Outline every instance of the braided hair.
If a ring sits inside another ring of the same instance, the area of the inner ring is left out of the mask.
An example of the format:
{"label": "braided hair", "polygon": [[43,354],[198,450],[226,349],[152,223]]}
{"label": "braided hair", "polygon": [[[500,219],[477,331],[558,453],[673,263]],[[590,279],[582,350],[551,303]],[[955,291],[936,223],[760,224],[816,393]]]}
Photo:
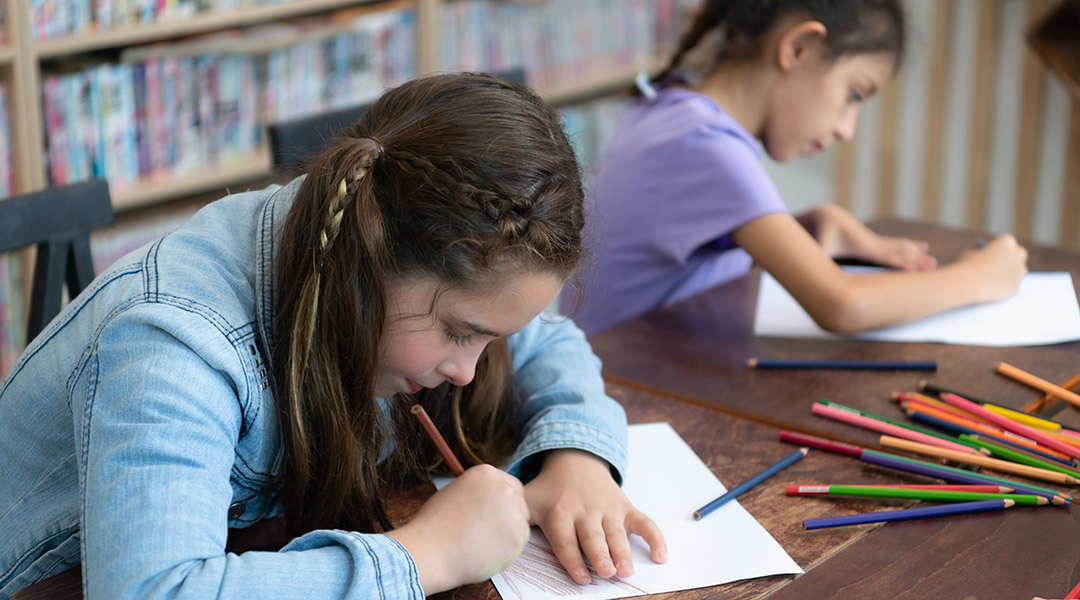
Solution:
{"label": "braided hair", "polygon": [[[659,81],[675,73],[693,81],[708,77],[722,62],[749,59],[759,55],[767,34],[786,17],[794,17],[822,22],[827,31],[824,44],[827,59],[835,59],[845,55],[889,53],[895,57],[894,70],[900,70],[906,44],[906,23],[902,0],[705,0],[680,42],[667,67],[651,81]],[[636,87],[630,92],[640,94]]]}
{"label": "braided hair", "polygon": [[[430,277],[440,288],[480,293],[512,273],[554,274],[564,281],[573,275],[582,254],[583,193],[577,161],[556,112],[528,88],[485,74],[459,74],[422,77],[387,92],[310,164],[288,215],[275,261],[274,394],[284,436],[284,462],[276,484],[284,499],[288,528],[296,535],[319,527],[372,531],[391,527],[380,499],[385,490],[405,483],[440,460],[411,421],[410,402],[389,402],[381,409],[374,388],[386,313],[385,297],[389,284]],[[444,384],[415,397],[448,436],[453,451],[470,463],[495,462],[509,455],[521,435],[514,425],[519,401],[514,394],[509,352],[505,340],[495,340],[482,352],[473,382],[462,388]]]}

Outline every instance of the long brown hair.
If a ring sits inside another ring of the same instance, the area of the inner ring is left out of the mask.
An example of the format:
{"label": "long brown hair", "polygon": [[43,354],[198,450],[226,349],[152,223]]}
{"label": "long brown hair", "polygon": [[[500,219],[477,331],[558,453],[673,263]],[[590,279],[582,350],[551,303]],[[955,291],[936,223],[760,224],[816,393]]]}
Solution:
{"label": "long brown hair", "polygon": [[[577,161],[556,112],[528,88],[482,73],[422,77],[387,92],[310,164],[285,223],[275,265],[273,372],[275,401],[283,428],[284,460],[278,483],[285,505],[288,527],[295,534],[322,527],[369,531],[390,527],[380,496],[439,460],[412,420],[408,399],[396,398],[380,406],[374,386],[385,316],[385,293],[390,282],[433,278],[441,288],[481,292],[511,273],[553,273],[565,281],[573,274],[582,251],[583,193]],[[463,389],[444,384],[417,397],[448,437],[452,448],[467,463],[499,461],[511,452],[521,434],[513,429],[517,406],[507,345],[501,340],[489,344],[480,359],[473,382]]]}

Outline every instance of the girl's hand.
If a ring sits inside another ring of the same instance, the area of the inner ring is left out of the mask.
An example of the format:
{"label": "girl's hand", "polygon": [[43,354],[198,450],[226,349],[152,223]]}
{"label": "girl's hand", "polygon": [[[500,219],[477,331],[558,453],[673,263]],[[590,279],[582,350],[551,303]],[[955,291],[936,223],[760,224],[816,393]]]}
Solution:
{"label": "girl's hand", "polygon": [[990,241],[984,248],[977,250],[970,250],[963,255],[958,262],[968,264],[975,268],[976,282],[985,295],[979,301],[987,302],[1001,300],[1015,293],[1021,280],[1028,271],[1026,263],[1028,253],[1011,234],[1003,234]]}
{"label": "girl's hand", "polygon": [[835,205],[822,205],[799,217],[799,221],[810,231],[830,256],[855,258],[879,265],[896,268],[905,271],[927,271],[936,268],[937,260],[928,254],[929,246],[926,242],[897,237],[885,237],[873,232],[844,209]]}
{"label": "girl's hand", "polygon": [[428,595],[460,586],[485,580],[509,566],[519,555],[527,542],[530,532],[528,508],[525,501],[524,490],[519,480],[490,465],[479,465],[469,469],[429,499],[409,523],[387,534],[399,541],[411,554],[418,568],[421,586]]}
{"label": "girl's hand", "polygon": [[581,450],[564,449],[547,453],[541,474],[524,487],[532,522],[540,526],[551,545],[556,556],[574,581],[580,584],[590,584],[591,578],[585,562],[586,557],[600,578],[627,577],[634,572],[628,534],[640,535],[650,547],[652,560],[658,563],[667,562],[668,552],[662,533],[650,518],[634,508],[612,477],[607,462]]}
{"label": "girl's hand", "polygon": [[872,263],[895,268],[905,271],[927,271],[936,268],[937,262],[935,258],[928,254],[929,246],[927,242],[895,237],[885,237],[870,233],[873,237],[866,246],[863,256],[858,257]]}

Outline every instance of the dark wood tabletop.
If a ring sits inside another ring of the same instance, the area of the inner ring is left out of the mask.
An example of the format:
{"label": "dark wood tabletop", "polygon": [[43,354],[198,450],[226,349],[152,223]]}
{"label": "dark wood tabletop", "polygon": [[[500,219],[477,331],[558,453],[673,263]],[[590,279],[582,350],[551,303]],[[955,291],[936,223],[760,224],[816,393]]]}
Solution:
{"label": "dark wood tabletop", "polygon": [[[755,338],[752,328],[760,270],[754,269],[750,274],[669,307],[658,309],[594,336],[591,341],[609,380],[675,395],[686,401],[777,426],[874,446],[878,435],[810,414],[811,404],[823,398],[893,418],[906,418],[891,398],[891,392],[916,391],[923,379],[982,400],[1022,409],[1043,394],[994,372],[995,364],[1004,361],[1059,384],[1080,371],[1080,343],[1025,347],[985,347],[922,343],[896,343],[842,339],[817,340],[803,339]],[[744,363],[753,356],[846,359],[905,360],[936,360],[939,368],[933,372],[901,371],[751,370]],[[932,252],[943,264],[956,259],[981,234],[894,219],[884,219],[870,223],[877,232],[929,240]],[[1075,287],[1080,280],[1080,251],[1026,243],[1031,271],[1071,271]],[[1067,425],[1080,427],[1080,411],[1069,406],[1054,416]]]}

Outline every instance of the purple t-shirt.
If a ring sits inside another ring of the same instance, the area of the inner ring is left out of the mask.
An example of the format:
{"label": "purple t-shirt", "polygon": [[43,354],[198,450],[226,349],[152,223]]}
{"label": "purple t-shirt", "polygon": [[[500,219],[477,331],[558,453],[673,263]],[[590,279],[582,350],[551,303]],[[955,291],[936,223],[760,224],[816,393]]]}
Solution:
{"label": "purple t-shirt", "polygon": [[656,307],[669,305],[748,272],[752,258],[732,242],[731,232],[754,219],[776,212],[788,212],[763,164],[758,144],[752,135],[708,97],[685,88],[671,87],[660,90],[656,99],[637,101],[623,118],[603,160],[588,198],[586,238],[591,255],[575,284],[568,286],[560,298],[560,311],[571,316],[589,336]]}

